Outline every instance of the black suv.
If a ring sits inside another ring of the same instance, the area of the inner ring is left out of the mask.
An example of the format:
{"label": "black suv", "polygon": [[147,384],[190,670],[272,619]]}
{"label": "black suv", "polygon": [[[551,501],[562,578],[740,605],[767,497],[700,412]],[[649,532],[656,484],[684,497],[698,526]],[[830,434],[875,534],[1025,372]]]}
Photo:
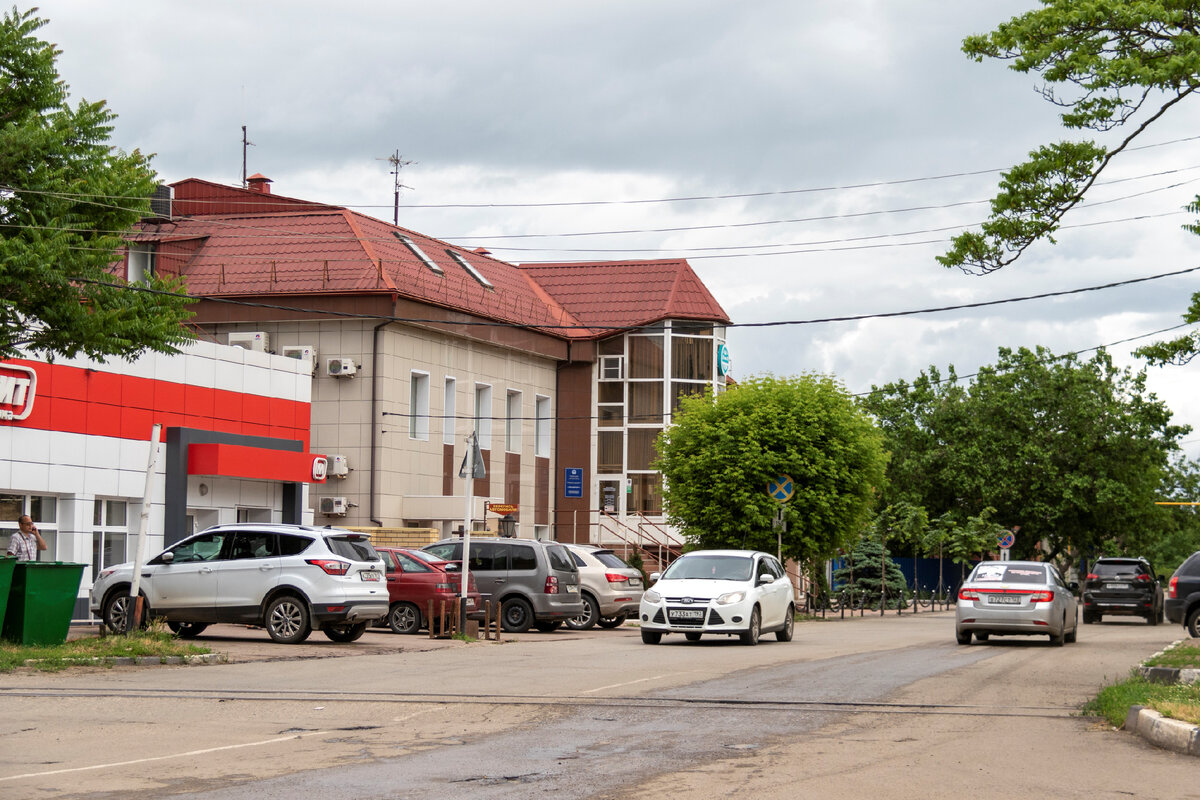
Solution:
{"label": "black suv", "polygon": [[1185,560],[1171,577],[1166,601],[1166,618],[1172,622],[1184,624],[1192,638],[1200,638],[1200,550]]}
{"label": "black suv", "polygon": [[1105,614],[1112,615],[1143,616],[1150,625],[1156,625],[1164,619],[1164,594],[1155,571],[1146,558],[1128,558],[1106,557],[1096,560],[1086,578],[1083,594],[1083,623],[1088,624],[1100,621]]}

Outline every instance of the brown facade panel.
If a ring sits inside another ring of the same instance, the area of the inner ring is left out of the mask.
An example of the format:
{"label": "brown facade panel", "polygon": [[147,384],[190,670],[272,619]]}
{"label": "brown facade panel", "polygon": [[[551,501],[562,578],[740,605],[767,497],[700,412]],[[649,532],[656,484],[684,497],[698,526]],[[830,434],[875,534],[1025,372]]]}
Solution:
{"label": "brown facade panel", "polygon": [[553,538],[560,541],[586,543],[591,540],[589,502],[591,481],[592,389],[593,366],[591,362],[566,364],[558,373],[558,399],[556,441],[557,452],[555,462],[558,469],[579,468],[583,470],[583,498],[556,497]]}
{"label": "brown facade panel", "polygon": [[550,483],[550,459],[543,457],[535,458],[534,516],[534,525],[549,525]]}
{"label": "brown facade panel", "polygon": [[505,467],[504,500],[505,504],[520,504],[521,469],[521,458],[519,453],[505,453]]}
{"label": "brown facade panel", "polygon": [[492,471],[490,461],[490,449],[480,449],[480,453],[482,457],[486,474],[484,478],[477,478],[474,480],[473,493],[475,497],[488,497],[491,493],[491,481]]}
{"label": "brown facade panel", "polygon": [[443,444],[443,479],[442,488],[443,496],[453,496],[454,492],[454,482],[456,477],[454,445],[450,444]]}

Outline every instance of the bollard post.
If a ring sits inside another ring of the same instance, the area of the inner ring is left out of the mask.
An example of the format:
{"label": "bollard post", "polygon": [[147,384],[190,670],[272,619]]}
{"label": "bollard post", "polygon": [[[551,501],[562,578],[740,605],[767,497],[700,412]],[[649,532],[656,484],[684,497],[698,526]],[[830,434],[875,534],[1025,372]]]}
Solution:
{"label": "bollard post", "polygon": [[428,637],[431,639],[435,638],[435,631],[436,627],[434,623],[434,602],[432,599],[427,602],[427,608],[428,612],[426,618],[428,622]]}

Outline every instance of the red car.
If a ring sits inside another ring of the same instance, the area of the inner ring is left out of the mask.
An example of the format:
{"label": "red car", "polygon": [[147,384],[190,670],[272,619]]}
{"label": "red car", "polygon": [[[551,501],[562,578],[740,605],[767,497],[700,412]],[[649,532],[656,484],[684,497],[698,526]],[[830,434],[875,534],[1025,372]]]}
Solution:
{"label": "red car", "polygon": [[[431,600],[435,617],[439,612],[444,601],[448,613],[453,599],[460,594],[461,576],[457,571],[457,562],[427,560],[428,554],[415,555],[407,549],[399,548],[377,547],[378,554],[384,559],[390,606],[388,615],[383,621],[396,633],[415,634],[429,625],[428,614]],[[482,610],[481,597],[472,575],[468,584],[467,615],[475,619]]]}

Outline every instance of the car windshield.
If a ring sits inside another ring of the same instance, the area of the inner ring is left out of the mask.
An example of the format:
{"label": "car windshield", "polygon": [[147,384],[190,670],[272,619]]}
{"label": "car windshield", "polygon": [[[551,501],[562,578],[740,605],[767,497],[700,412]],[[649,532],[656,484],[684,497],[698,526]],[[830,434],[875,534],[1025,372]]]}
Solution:
{"label": "car windshield", "polygon": [[751,558],[744,556],[693,555],[682,557],[669,566],[662,576],[662,580],[687,580],[691,579],[704,580],[744,581],[750,580],[753,563]]}
{"label": "car windshield", "polygon": [[359,534],[346,534],[326,536],[326,541],[331,551],[335,554],[354,561],[373,561],[380,560],[380,556],[375,550],[366,536]]}
{"label": "car windshield", "polygon": [[1022,565],[988,564],[979,564],[970,579],[971,582],[996,582],[1030,584],[1043,584],[1048,583],[1045,568],[1039,565]]}
{"label": "car windshield", "polygon": [[547,555],[552,569],[573,572],[577,572],[577,566],[565,548],[560,545],[551,545],[546,548]]}

